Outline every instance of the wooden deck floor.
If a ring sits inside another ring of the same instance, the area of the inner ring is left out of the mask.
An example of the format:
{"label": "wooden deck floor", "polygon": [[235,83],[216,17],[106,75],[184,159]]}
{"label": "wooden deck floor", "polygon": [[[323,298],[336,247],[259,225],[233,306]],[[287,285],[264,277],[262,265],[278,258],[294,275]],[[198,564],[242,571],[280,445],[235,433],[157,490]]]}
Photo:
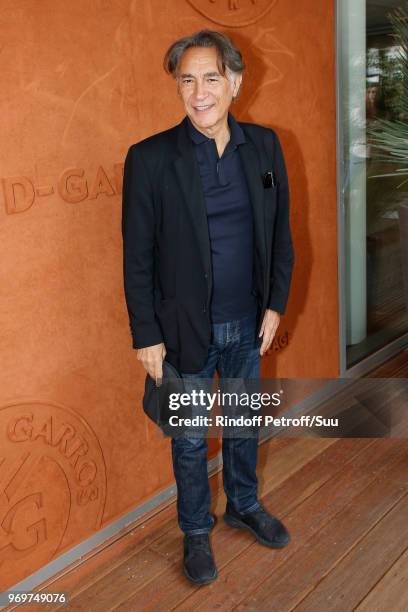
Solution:
{"label": "wooden deck floor", "polygon": [[[115,610],[132,611],[157,610],[235,610],[325,612],[329,610],[369,612],[389,610],[395,612],[408,609],[408,445],[406,439],[348,439],[278,438],[263,444],[260,449],[260,488],[264,505],[284,522],[293,537],[291,543],[283,550],[272,550],[258,544],[250,534],[229,528],[222,519],[225,502],[219,474],[212,479],[214,510],[219,519],[212,533],[212,543],[219,572],[219,578],[209,586],[195,587],[182,575],[182,534],[177,525],[175,504],[169,506],[60,578],[43,590],[50,592],[68,592],[71,604],[60,609],[86,612]],[[408,352],[404,351],[391,361],[369,375],[382,377],[408,377]]]}

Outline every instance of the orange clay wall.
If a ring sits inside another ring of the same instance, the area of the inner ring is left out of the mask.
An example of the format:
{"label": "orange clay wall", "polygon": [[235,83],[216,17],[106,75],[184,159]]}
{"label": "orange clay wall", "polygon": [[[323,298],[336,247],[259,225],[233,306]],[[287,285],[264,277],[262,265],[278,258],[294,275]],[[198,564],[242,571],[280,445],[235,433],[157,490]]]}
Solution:
{"label": "orange clay wall", "polygon": [[338,373],[335,135],[334,2],[325,0],[129,0],[2,0],[0,8],[1,137],[0,208],[1,251],[0,350],[0,590],[9,587],[173,483],[169,446],[142,414],[141,403],[144,375],[131,344],[122,280],[121,196],[123,163],[129,145],[179,122],[184,115],[172,80],[161,68],[163,54],[173,39],[202,28],[220,29],[230,35],[243,52],[248,68],[241,97],[232,110],[236,118],[273,127],[280,137],[287,161],[292,203],[291,214],[297,262],[289,305],[271,353],[264,360],[263,371],[266,376],[299,377],[335,377]]}

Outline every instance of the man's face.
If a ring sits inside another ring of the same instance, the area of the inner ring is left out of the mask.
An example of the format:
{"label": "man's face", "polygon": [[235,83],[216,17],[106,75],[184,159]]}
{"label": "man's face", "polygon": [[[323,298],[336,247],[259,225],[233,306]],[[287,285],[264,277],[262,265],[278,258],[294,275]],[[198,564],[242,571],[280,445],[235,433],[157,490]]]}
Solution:
{"label": "man's face", "polygon": [[237,93],[242,79],[242,75],[233,75],[227,69],[225,75],[220,74],[217,64],[217,55],[215,47],[205,48],[188,48],[183,54],[179,65],[178,84],[179,92],[183,101],[186,113],[198,130],[205,131],[219,126],[227,121],[228,110],[233,98]]}

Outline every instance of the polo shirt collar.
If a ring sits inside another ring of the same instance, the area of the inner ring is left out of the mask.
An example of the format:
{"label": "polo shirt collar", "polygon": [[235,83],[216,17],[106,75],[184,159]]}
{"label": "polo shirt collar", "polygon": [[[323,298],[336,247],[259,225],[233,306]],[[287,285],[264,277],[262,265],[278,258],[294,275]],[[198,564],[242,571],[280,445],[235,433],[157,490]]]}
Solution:
{"label": "polo shirt collar", "polygon": [[[234,148],[238,145],[246,142],[245,135],[242,129],[230,112],[228,114],[228,123],[230,130],[230,139],[227,146],[230,148]],[[195,128],[191,121],[187,115],[187,122],[190,135],[191,138],[195,144],[200,144],[207,141],[212,140],[204,134]]]}

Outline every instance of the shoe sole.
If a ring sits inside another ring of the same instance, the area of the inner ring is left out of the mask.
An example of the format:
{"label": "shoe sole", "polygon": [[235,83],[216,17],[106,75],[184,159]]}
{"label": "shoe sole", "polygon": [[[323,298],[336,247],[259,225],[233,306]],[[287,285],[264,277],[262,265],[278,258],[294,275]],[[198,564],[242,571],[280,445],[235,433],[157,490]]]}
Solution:
{"label": "shoe sole", "polygon": [[195,584],[204,585],[208,584],[212,582],[218,577],[218,573],[216,569],[214,576],[207,579],[195,579],[190,576],[185,566],[183,566],[183,570],[185,575],[188,579],[189,580]]}
{"label": "shoe sole", "polygon": [[280,543],[281,542],[272,543],[264,539],[256,533],[254,529],[244,523],[225,513],[223,516],[224,521],[230,526],[234,528],[244,529],[252,533],[258,541],[265,546],[272,548],[276,548],[278,549],[283,548],[289,544],[290,540],[290,535],[287,541]]}

